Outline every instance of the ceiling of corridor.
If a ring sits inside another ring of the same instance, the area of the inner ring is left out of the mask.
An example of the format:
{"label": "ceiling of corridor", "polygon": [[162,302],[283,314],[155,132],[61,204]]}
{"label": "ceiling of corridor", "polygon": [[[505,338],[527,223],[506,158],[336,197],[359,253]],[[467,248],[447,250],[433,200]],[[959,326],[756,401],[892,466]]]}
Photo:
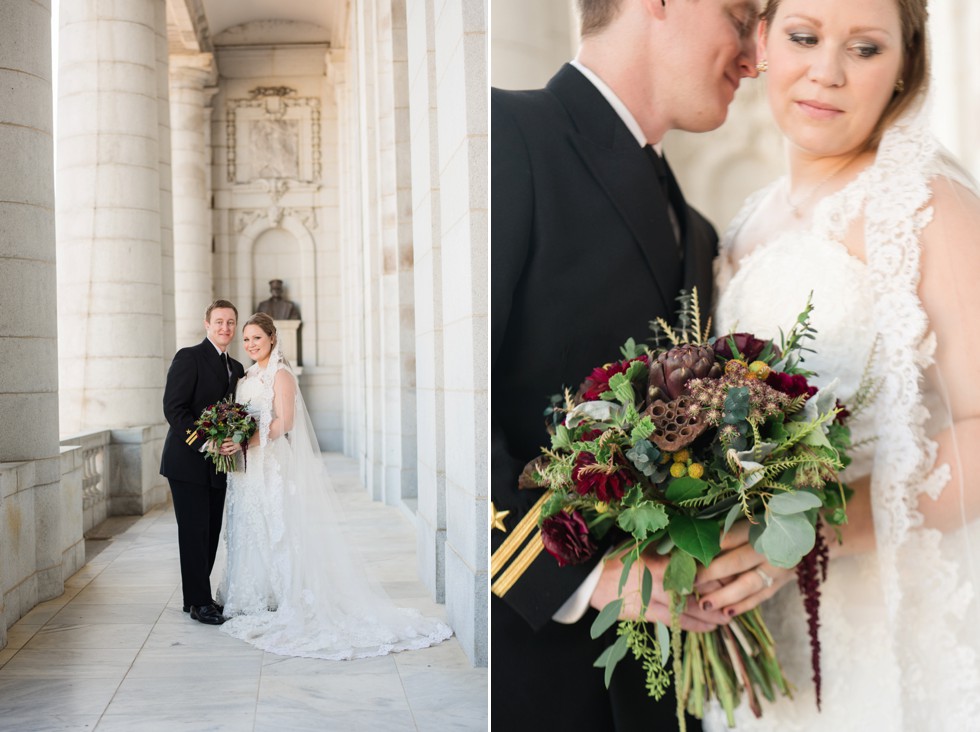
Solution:
{"label": "ceiling of corridor", "polygon": [[[344,33],[350,0],[167,0],[172,33],[177,30],[181,44],[186,50],[209,51],[212,46],[267,44],[272,43],[329,43],[334,49],[344,46]],[[172,35],[171,42],[178,40]],[[207,29],[206,36],[201,30]]]}

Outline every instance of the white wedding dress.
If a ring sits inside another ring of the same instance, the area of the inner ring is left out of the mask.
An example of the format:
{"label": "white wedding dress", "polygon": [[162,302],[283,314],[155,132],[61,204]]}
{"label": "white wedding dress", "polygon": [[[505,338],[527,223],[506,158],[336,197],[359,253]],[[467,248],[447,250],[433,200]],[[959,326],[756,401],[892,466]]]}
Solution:
{"label": "white wedding dress", "polygon": [[[977,557],[980,541],[976,523],[947,535],[921,526],[914,502],[921,492],[936,496],[949,481],[949,465],[935,465],[936,446],[931,437],[950,425],[937,367],[930,368],[935,341],[917,293],[919,277],[919,233],[931,218],[929,181],[941,174],[965,182],[934,141],[919,114],[910,116],[886,134],[873,165],[840,191],[819,201],[809,225],[758,244],[739,263],[731,260],[732,247],[749,215],[787,184],[783,179],[752,196],[724,236],[717,265],[719,291],[715,333],[737,331],[777,338],[791,327],[812,290],[817,338],[803,366],[818,373],[817,387],[839,378],[838,397],[845,402],[854,396],[877,336],[881,335],[872,369],[882,385],[879,398],[850,422],[854,442],[877,438],[856,451],[844,481],[871,474],[877,552],[833,560],[821,592],[820,617],[822,712],[816,707],[806,615],[795,581],[762,606],[785,671],[796,690],[792,699],[763,700],[762,719],[755,719],[743,701],[736,715],[738,730],[857,732],[877,731],[944,732],[980,730],[980,616],[976,601]],[[863,217],[867,263],[852,256],[842,243],[849,225]],[[728,729],[718,706],[705,719],[706,731]]]}
{"label": "white wedding dress", "polygon": [[[394,607],[381,588],[371,583],[343,537],[338,518],[338,508],[295,377],[276,348],[265,370],[253,363],[237,387],[236,401],[246,404],[259,423],[260,445],[247,450],[247,470],[228,474],[226,535],[227,567],[217,595],[228,620],[220,630],[274,654],[342,660],[381,655],[397,651],[424,648],[449,638],[453,631],[444,623],[409,609]],[[294,396],[293,425],[288,434],[270,440],[270,427],[274,419],[274,383],[278,371],[285,370]]]}

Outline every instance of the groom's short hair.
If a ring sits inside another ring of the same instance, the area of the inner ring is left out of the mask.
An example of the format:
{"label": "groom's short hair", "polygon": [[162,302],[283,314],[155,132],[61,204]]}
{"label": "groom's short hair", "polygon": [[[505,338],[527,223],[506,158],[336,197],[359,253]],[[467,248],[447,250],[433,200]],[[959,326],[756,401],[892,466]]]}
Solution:
{"label": "groom's short hair", "polygon": [[581,22],[580,35],[584,37],[597,33],[607,26],[616,16],[619,11],[622,0],[577,0],[577,4]]}
{"label": "groom's short hair", "polygon": [[238,314],[237,309],[229,300],[219,299],[211,303],[207,309],[205,318],[206,322],[210,322],[210,316],[213,310],[217,308],[224,309],[232,309],[234,312],[237,320]]}

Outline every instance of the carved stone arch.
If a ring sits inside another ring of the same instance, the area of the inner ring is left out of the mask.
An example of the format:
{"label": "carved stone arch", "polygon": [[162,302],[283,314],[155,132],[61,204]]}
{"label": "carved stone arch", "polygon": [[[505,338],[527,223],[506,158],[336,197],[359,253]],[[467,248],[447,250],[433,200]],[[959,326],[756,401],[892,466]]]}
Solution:
{"label": "carved stone arch", "polygon": [[256,274],[253,270],[253,256],[255,243],[262,234],[270,229],[281,228],[290,233],[299,244],[300,268],[297,285],[292,294],[300,307],[303,323],[303,360],[305,365],[315,365],[319,363],[316,338],[317,306],[316,252],[314,237],[310,229],[313,225],[312,212],[287,209],[279,212],[278,223],[263,210],[244,210],[237,212],[235,227],[238,232],[236,251],[237,269],[236,273],[238,302],[247,303],[253,308],[258,304],[253,301],[252,284]]}

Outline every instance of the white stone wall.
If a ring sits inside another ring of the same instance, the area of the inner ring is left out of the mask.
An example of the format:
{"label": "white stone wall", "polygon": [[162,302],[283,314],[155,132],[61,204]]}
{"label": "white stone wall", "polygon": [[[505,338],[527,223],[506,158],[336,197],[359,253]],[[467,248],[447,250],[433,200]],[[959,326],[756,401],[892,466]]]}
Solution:
{"label": "white stone wall", "polygon": [[[214,297],[230,299],[238,307],[241,324],[269,294],[269,279],[283,279],[286,297],[296,302],[301,312],[302,373],[300,381],[322,449],[341,450],[343,446],[343,391],[341,385],[341,330],[342,326],[341,265],[342,236],[340,231],[337,109],[334,96],[326,83],[325,44],[311,44],[302,46],[217,47],[218,90],[212,103],[211,130],[214,253],[211,258]],[[249,135],[271,117],[266,111],[281,103],[288,105],[284,121],[296,120],[299,146],[296,152],[299,168],[263,173],[248,167],[248,159],[235,157],[249,152]],[[252,91],[261,87],[287,87],[294,91],[282,97],[253,97]],[[248,366],[249,362],[240,346],[241,328],[230,352]],[[229,181],[229,147],[236,166]]]}
{"label": "white stone wall", "polygon": [[578,46],[578,20],[572,0],[493,0],[491,7],[491,30],[492,86],[505,89],[541,89],[560,67],[574,57]]}

